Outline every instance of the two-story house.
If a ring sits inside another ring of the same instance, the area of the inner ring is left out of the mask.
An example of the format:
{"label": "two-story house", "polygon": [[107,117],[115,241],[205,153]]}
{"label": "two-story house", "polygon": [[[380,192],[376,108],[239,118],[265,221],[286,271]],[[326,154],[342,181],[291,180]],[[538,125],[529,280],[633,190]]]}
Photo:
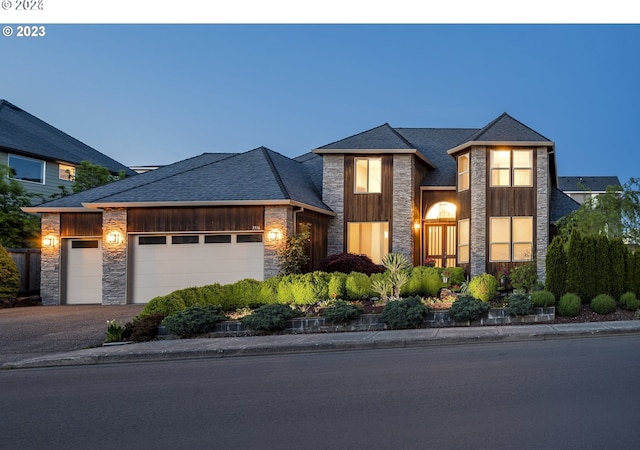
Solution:
{"label": "two-story house", "polygon": [[129,178],[28,209],[42,214],[42,235],[47,245],[42,248],[42,303],[144,303],[157,296],[188,286],[231,282],[244,278],[264,279],[279,273],[277,252],[287,238],[305,222],[311,229],[311,270],[328,254],[347,252],[365,254],[378,263],[389,252],[403,253],[416,265],[432,257],[438,266],[462,266],[471,276],[536,258],[539,274],[544,278],[544,259],[557,220],[579,206],[558,189],[554,143],[505,113],[481,129],[394,128],[386,124],[324,146],[292,159],[262,147],[240,154],[205,154]]}
{"label": "two-story house", "polygon": [[[61,186],[70,191],[76,167],[84,160],[107,168],[115,176],[122,170],[128,176],[136,174],[132,170],[7,101],[0,99],[0,163],[9,167],[11,177],[19,181],[27,192],[37,194],[45,199],[54,194],[59,194]],[[41,199],[33,202],[40,203]]]}

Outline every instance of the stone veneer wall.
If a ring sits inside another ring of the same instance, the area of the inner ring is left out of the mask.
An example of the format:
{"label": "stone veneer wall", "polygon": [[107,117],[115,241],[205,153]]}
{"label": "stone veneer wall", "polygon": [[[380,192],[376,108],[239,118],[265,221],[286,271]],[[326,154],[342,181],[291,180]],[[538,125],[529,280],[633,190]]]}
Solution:
{"label": "stone veneer wall", "polygon": [[323,155],[323,189],[322,196],[323,202],[335,212],[336,216],[329,220],[327,251],[328,255],[344,252],[345,233],[344,198],[344,155]]}
{"label": "stone veneer wall", "polygon": [[[280,260],[276,252],[284,245],[287,236],[289,236],[294,232],[293,227],[293,211],[292,207],[284,206],[265,206],[264,229],[264,278],[266,279],[278,275],[281,268]],[[284,234],[281,240],[272,242],[268,238],[268,233],[273,229],[278,229]]]}
{"label": "stone veneer wall", "polygon": [[472,146],[470,153],[470,186],[471,206],[470,229],[470,277],[486,272],[487,250],[486,252],[487,234],[486,200],[487,184],[486,147],[482,146]]}
{"label": "stone veneer wall", "polygon": [[550,201],[549,188],[550,190],[549,169],[549,157],[547,148],[543,147],[537,149],[537,203],[536,240],[536,255],[538,277],[541,282],[544,282],[546,278],[546,259],[547,249],[549,242],[549,221]]}
{"label": "stone veneer wall", "polygon": [[41,252],[41,280],[40,284],[42,305],[59,305],[61,302],[61,296],[60,287],[61,283],[60,274],[61,248],[62,242],[60,238],[60,213],[43,213],[41,220],[41,224],[42,238],[49,235],[57,237],[57,244],[53,247],[42,247]]}
{"label": "stone veneer wall", "polygon": [[[109,305],[126,304],[127,300],[127,212],[126,208],[106,208],[103,213],[103,223],[102,227],[103,231],[102,248],[103,267],[102,284],[102,305]],[[122,236],[122,242],[115,244],[107,243],[107,233],[112,231],[119,231]]]}
{"label": "stone veneer wall", "polygon": [[393,155],[393,183],[392,230],[392,252],[403,254],[413,261],[414,236],[413,229],[413,201],[412,203],[413,175],[414,171],[412,155]]}

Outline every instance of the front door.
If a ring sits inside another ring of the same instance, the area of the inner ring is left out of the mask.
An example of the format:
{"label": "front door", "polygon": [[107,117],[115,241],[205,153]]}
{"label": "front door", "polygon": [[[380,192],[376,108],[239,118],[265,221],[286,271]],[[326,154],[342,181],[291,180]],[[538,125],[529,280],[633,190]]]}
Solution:
{"label": "front door", "polygon": [[425,247],[424,251],[425,257],[434,259],[436,267],[456,267],[456,226],[454,222],[450,222],[430,223],[428,222],[424,224],[424,233],[423,240]]}

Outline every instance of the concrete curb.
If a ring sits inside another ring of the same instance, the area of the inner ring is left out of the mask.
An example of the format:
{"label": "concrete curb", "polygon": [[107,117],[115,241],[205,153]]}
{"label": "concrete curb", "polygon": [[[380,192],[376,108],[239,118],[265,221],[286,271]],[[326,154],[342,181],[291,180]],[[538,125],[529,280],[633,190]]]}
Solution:
{"label": "concrete curb", "polygon": [[173,340],[163,340],[127,345],[99,347],[70,352],[54,354],[2,364],[0,370],[88,365],[168,360],[213,358],[300,353],[383,349],[388,348],[412,348],[445,345],[545,340],[630,335],[640,334],[640,321],[621,321],[617,322],[600,322],[576,324],[562,324],[436,328],[384,331],[281,335]]}

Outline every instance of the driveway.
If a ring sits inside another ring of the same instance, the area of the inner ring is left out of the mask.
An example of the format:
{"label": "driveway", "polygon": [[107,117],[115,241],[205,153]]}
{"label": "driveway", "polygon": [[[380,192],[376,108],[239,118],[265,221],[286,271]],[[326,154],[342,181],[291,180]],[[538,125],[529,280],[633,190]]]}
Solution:
{"label": "driveway", "polygon": [[0,309],[0,364],[53,353],[72,351],[101,345],[106,335],[106,321],[114,319],[123,324],[135,317],[146,305],[140,304],[134,305],[116,305],[112,306],[92,305],[42,306]]}

